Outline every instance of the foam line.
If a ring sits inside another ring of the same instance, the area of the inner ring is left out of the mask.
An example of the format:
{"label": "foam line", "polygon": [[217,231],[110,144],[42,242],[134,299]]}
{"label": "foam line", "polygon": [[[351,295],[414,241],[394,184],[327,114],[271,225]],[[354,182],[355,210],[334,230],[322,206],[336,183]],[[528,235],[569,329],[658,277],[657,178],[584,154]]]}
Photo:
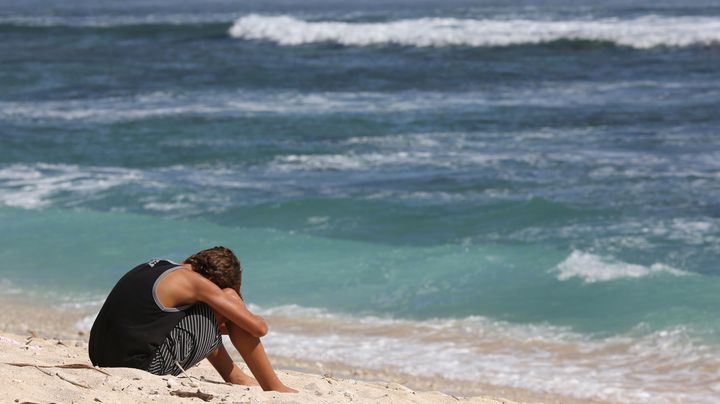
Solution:
{"label": "foam line", "polygon": [[716,44],[720,43],[720,17],[664,17],[652,15],[629,19],[608,18],[593,20],[468,19],[450,18],[423,18],[374,23],[363,23],[332,21],[306,21],[287,15],[272,16],[252,14],[237,19],[229,31],[230,36],[241,39],[270,41],[282,45],[296,45],[316,43],[335,43],[348,46],[363,46],[392,44],[405,46],[428,47],[460,46],[479,47],[505,46],[548,43],[561,40],[606,42],[638,49],[645,49],[662,46],[681,47]]}
{"label": "foam line", "polygon": [[436,319],[416,321],[342,315],[293,305],[268,308],[251,307],[269,318],[276,327],[264,340],[268,350],[276,354],[308,360],[335,361],[377,369],[390,367],[409,374],[421,376],[438,375],[457,380],[478,381],[553,394],[570,394],[581,399],[598,399],[613,402],[712,402],[717,378],[712,372],[705,371],[708,365],[718,363],[717,350],[692,338],[689,328],[677,327],[648,332],[641,326],[626,334],[603,338],[593,338],[566,328],[542,324],[515,324],[479,316],[456,319]]}
{"label": "foam line", "polygon": [[687,273],[663,264],[657,263],[647,266],[627,263],[608,259],[592,254],[575,250],[567,258],[556,267],[557,278],[562,281],[574,278],[580,278],[586,283],[591,283],[612,281],[617,279],[640,278],[663,273],[678,276],[688,275]]}
{"label": "foam line", "polygon": [[[459,110],[480,110],[499,107],[535,107],[576,108],[586,106],[628,105],[637,108],[638,102],[647,107],[671,105],[666,97],[670,92],[676,100],[703,92],[709,101],[720,93],[718,84],[705,82],[668,82],[641,80],[622,82],[571,82],[553,83],[538,87],[523,88],[499,86],[489,91],[470,91],[442,92],[432,91],[366,92],[232,91],[155,92],[115,97],[37,101],[0,101],[0,119],[24,124],[43,123],[47,121],[74,121],[107,123],[189,115],[252,116],[262,114],[295,114],[370,113],[376,114],[448,109]],[[632,93],[632,102],[627,101],[627,93]]]}

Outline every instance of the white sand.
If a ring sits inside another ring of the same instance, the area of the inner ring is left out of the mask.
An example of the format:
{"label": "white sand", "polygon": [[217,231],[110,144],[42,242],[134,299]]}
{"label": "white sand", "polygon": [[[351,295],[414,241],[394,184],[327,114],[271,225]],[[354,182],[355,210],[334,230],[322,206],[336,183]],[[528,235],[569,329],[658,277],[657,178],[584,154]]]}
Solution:
{"label": "white sand", "polygon": [[[504,399],[484,397],[463,398],[436,392],[417,392],[396,383],[370,382],[336,378],[285,370],[277,371],[284,383],[300,391],[296,394],[283,394],[272,392],[264,392],[258,387],[248,387],[225,384],[206,360],[188,371],[189,377],[155,376],[141,370],[125,368],[102,368],[105,373],[92,369],[70,369],[44,366],[81,363],[90,365],[87,355],[87,344],[84,340],[56,339],[0,333],[0,378],[3,382],[1,401],[6,402],[113,403],[185,402],[205,402],[199,398],[182,398],[170,394],[174,392],[201,392],[212,396],[208,402],[224,402],[333,403],[365,402],[382,403],[453,403],[457,402],[480,403],[512,403]],[[25,363],[33,366],[17,367],[8,363]]]}

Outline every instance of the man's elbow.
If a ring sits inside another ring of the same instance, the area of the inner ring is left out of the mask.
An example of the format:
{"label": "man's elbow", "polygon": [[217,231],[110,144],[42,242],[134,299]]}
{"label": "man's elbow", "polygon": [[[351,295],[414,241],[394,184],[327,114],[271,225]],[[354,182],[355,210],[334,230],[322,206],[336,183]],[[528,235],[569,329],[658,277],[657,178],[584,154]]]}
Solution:
{"label": "man's elbow", "polygon": [[254,337],[260,338],[261,337],[265,336],[268,332],[268,326],[266,322],[262,319],[260,319],[257,323],[252,333]]}

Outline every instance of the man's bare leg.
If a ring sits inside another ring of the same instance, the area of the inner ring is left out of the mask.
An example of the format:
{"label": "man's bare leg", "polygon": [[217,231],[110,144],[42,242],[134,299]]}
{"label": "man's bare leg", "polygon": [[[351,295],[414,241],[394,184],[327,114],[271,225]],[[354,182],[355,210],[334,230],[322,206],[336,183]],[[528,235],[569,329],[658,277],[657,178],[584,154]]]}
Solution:
{"label": "man's bare leg", "polygon": [[240,354],[255,378],[263,389],[267,391],[292,392],[297,392],[297,391],[284,385],[279,379],[274,371],[266,354],[263,346],[259,338],[252,336],[243,329],[233,324],[228,324],[229,334],[231,340],[234,346]]}
{"label": "man's bare leg", "polygon": [[246,385],[259,385],[259,383],[253,378],[245,374],[232,360],[222,342],[216,350],[211,353],[207,358],[212,365],[225,381],[233,384]]}
{"label": "man's bare leg", "polygon": [[[215,312],[216,318],[220,326],[221,333],[229,335],[231,341],[246,363],[255,378],[253,379],[242,372],[229,356],[222,344],[207,358],[226,381],[236,383],[226,378],[233,377],[242,384],[259,384],[265,391],[292,392],[298,392],[284,385],[273,370],[260,339],[251,335],[243,329],[225,320],[219,313]],[[227,288],[222,290],[234,299],[242,300],[235,290]]]}

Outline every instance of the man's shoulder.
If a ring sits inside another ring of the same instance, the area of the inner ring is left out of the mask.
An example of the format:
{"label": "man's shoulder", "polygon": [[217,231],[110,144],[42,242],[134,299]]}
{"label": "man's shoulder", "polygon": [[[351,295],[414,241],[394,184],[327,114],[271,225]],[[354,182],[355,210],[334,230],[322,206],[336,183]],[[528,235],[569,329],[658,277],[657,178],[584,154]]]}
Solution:
{"label": "man's shoulder", "polygon": [[150,267],[161,266],[173,266],[177,267],[183,265],[168,259],[155,258],[145,263],[141,264],[142,265],[146,265]]}

